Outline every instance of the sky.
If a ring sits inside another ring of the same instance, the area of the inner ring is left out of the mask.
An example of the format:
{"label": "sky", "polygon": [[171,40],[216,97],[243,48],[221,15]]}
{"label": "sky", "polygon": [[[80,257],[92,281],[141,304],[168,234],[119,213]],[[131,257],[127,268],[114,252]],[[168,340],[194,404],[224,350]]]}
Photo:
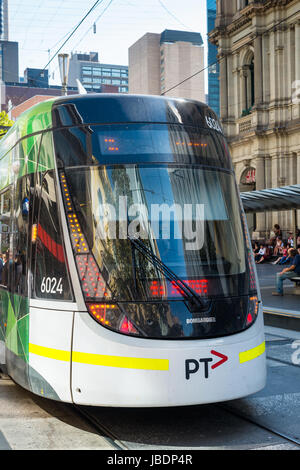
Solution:
{"label": "sky", "polygon": [[[102,0],[95,10],[90,14],[67,44],[63,48],[61,52],[71,53],[76,51],[85,52],[93,51],[98,52],[100,62],[109,64],[128,65],[128,48],[147,32],[160,33],[165,29],[201,32],[206,48],[207,38],[206,15],[206,0]],[[39,68],[44,68],[49,60],[55,53],[69,34],[94,4],[96,0],[9,0],[9,40],[19,42],[20,77],[26,67]],[[50,75],[55,74],[50,84],[59,84],[60,80],[57,56],[50,65]],[[96,35],[93,31],[93,25],[96,21]]]}

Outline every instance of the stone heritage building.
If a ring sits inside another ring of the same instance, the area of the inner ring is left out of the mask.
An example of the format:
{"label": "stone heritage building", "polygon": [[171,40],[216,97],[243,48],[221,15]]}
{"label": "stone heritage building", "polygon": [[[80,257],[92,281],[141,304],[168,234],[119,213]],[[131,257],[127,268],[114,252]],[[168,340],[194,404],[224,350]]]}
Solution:
{"label": "stone heritage building", "polygon": [[[300,0],[266,0],[262,1],[250,0],[217,0],[217,11],[215,27],[209,34],[210,41],[218,47],[218,58],[220,65],[220,114],[225,133],[229,141],[238,183],[242,191],[277,187],[295,184],[300,184]],[[284,231],[293,230],[293,213],[289,212],[258,214],[253,220],[251,229],[256,231],[258,236],[268,236],[275,223],[279,223]],[[298,226],[300,226],[300,212],[298,212]]]}

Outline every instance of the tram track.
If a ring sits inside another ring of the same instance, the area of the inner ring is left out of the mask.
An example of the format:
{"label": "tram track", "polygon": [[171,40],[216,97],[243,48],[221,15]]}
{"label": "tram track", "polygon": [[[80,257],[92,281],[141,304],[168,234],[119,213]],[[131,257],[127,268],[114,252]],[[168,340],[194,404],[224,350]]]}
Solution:
{"label": "tram track", "polygon": [[[288,443],[300,448],[300,438],[289,433],[281,430],[275,425],[275,426],[262,419],[250,415],[246,413],[240,408],[238,404],[233,407],[229,404],[223,403],[219,403],[211,406],[213,406],[249,424],[256,426],[258,429],[263,430],[282,440],[282,443]],[[75,411],[80,414],[82,418],[100,434],[110,445],[116,451],[134,450],[129,446],[125,445],[114,431],[109,428],[107,420],[105,425],[101,421],[101,417],[93,415],[93,411],[89,412],[85,407],[74,405]],[[279,335],[272,335],[273,337],[277,337],[279,340],[267,341],[268,344],[285,345],[293,341],[293,338]],[[277,363],[300,368],[298,367],[300,366],[291,362],[268,355],[267,354],[267,359],[278,362]],[[143,449],[147,448],[147,442],[143,442]],[[173,450],[180,450],[180,446],[175,446]],[[199,449],[201,449],[201,444],[199,441]]]}
{"label": "tram track", "polygon": [[[223,404],[216,404],[215,406],[232,415],[240,419],[274,435],[275,436],[295,445],[300,448],[300,439],[289,435],[277,429],[272,426],[265,424],[245,414],[239,410],[233,409],[233,408],[222,403]],[[89,425],[94,427],[95,430],[112,446],[114,450],[119,451],[127,451],[132,450],[121,442],[118,437],[97,419],[91,414],[82,409],[78,406],[74,405],[76,412],[80,414]],[[179,446],[177,449],[174,446],[174,450],[181,450]],[[144,449],[146,442],[143,446]]]}
{"label": "tram track", "polygon": [[[220,405],[216,405],[218,406],[234,415],[267,431],[275,435],[295,444],[300,447],[300,439],[294,437],[287,434],[276,429],[272,426],[267,425],[256,419],[249,416],[244,413],[225,404]],[[270,360],[275,361],[282,364],[299,368],[299,365],[295,364],[291,362],[267,355],[266,358]],[[278,335],[272,335],[282,339],[278,341],[279,345],[279,341],[282,343],[287,344],[293,341],[293,338],[288,338],[284,336]],[[271,340],[272,341],[266,341],[266,343],[271,344],[275,342]]]}
{"label": "tram track", "polygon": [[[263,430],[268,432],[279,438],[295,445],[300,448],[300,439],[285,433],[274,427],[264,423],[248,415],[237,409],[233,409],[232,407],[223,403],[221,404],[216,404],[215,406],[232,415]],[[115,434],[104,425],[94,416],[78,406],[74,405],[76,412],[80,414],[83,419],[99,433],[113,448],[113,449],[121,451],[133,450],[123,444]],[[180,450],[180,447],[174,447],[174,450]],[[146,443],[144,443],[142,448],[145,448]]]}
{"label": "tram track", "polygon": [[253,424],[258,427],[275,435],[286,440],[287,441],[297,445],[300,449],[300,439],[290,436],[278,430],[271,426],[262,423],[238,410],[234,409],[233,409],[229,406],[223,404],[219,404],[215,406],[217,406],[227,412],[249,423]]}
{"label": "tram track", "polygon": [[113,432],[112,432],[96,418],[81,407],[77,405],[73,405],[75,412],[79,414],[87,423],[95,429],[97,433],[101,435],[101,437],[105,439],[114,449],[120,451],[129,450],[129,448],[124,445]]}

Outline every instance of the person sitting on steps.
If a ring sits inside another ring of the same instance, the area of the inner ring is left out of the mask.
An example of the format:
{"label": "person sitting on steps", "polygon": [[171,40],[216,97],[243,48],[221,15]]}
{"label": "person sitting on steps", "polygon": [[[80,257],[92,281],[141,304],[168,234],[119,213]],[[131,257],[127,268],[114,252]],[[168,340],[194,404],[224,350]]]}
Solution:
{"label": "person sitting on steps", "polygon": [[277,296],[283,296],[283,283],[285,279],[291,279],[296,277],[300,277],[300,255],[297,250],[296,250],[292,248],[288,251],[288,253],[291,259],[291,263],[290,267],[284,269],[281,273],[277,273],[276,278],[276,292],[273,292],[272,295]]}

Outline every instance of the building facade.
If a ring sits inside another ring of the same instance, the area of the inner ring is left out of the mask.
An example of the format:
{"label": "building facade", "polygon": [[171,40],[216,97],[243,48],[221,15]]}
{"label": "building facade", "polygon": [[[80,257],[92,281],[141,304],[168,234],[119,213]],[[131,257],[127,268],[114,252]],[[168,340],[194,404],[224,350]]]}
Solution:
{"label": "building facade", "polygon": [[203,41],[200,33],[171,30],[166,30],[160,34],[147,33],[129,48],[129,92],[156,95],[163,95],[181,98],[193,99],[205,102],[205,86],[204,73],[199,73],[204,67],[204,52]]}
{"label": "building facade", "polygon": [[49,74],[48,70],[32,68],[27,68],[24,72],[24,82],[30,87],[36,87],[47,88],[49,85]]}
{"label": "building facade", "polygon": [[19,81],[19,64],[18,47],[18,43],[16,42],[0,40],[0,79],[4,82],[15,82]]}
{"label": "building facade", "polygon": [[[62,90],[61,86],[47,86],[43,87],[35,85],[31,86],[26,83],[5,83],[5,103],[3,103],[2,109],[10,113],[11,119],[15,120],[19,117],[21,113],[28,109],[35,104],[54,97],[58,97],[62,95]],[[111,85],[102,85],[101,93],[118,93],[118,87]],[[77,87],[68,87],[67,91],[68,95],[77,95],[78,91]]]}
{"label": "building facade", "polygon": [[[210,41],[218,47],[218,57],[220,65],[220,116],[231,150],[238,183],[241,190],[263,189],[300,183],[300,0],[237,0],[231,1],[217,0],[217,12],[215,28],[209,35]],[[293,217],[290,211],[278,213],[258,214],[252,228],[261,236],[268,236],[275,223],[279,223],[283,230],[287,231],[293,229]],[[298,226],[300,221],[298,212]]]}
{"label": "building facade", "polygon": [[76,79],[79,79],[88,92],[92,91],[97,92],[101,91],[104,85],[113,85],[118,93],[128,93],[128,66],[119,65],[103,64],[99,63],[98,53],[94,52],[90,52],[89,54],[84,54],[78,53],[72,54],[70,60],[69,77],[68,86],[77,86]]}
{"label": "building facade", "polygon": [[[219,116],[220,112],[220,106],[219,102],[220,98],[219,83],[219,65],[217,57],[218,51],[216,45],[209,42],[208,45],[208,96],[207,103]],[[208,32],[212,31],[215,27],[216,13],[216,0],[207,0],[207,30]]]}

